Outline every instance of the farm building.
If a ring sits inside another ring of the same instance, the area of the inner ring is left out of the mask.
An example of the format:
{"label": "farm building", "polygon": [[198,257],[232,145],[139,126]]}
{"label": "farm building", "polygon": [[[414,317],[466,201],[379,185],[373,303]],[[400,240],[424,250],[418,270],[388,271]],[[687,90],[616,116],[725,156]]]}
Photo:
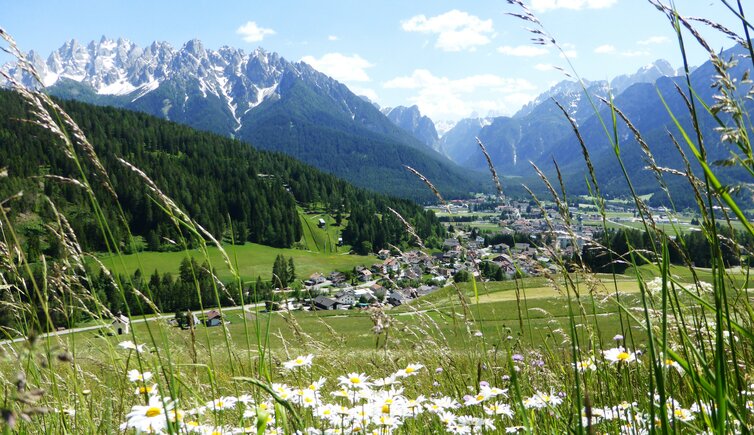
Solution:
{"label": "farm building", "polygon": [[217,310],[210,310],[207,314],[205,324],[209,327],[222,325],[223,321],[222,314]]}
{"label": "farm building", "polygon": [[115,331],[119,335],[128,334],[130,331],[130,319],[126,316],[119,312],[115,317],[113,321],[112,326]]}

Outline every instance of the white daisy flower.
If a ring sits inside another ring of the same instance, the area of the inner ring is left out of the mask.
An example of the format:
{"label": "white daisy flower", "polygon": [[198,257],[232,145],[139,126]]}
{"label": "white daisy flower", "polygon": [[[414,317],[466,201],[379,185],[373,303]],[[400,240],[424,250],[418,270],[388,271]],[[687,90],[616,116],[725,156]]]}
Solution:
{"label": "white daisy flower", "polygon": [[146,382],[150,380],[154,375],[150,372],[140,372],[139,370],[133,369],[127,373],[129,381],[134,382],[142,382],[140,381]]}
{"label": "white daisy flower", "polygon": [[603,352],[604,358],[612,363],[630,363],[636,361],[636,354],[620,346],[619,347],[610,349]]}
{"label": "white daisy flower", "polygon": [[299,367],[309,367],[312,363],[313,356],[314,355],[310,354],[305,356],[299,356],[293,360],[289,361],[283,363],[284,368],[288,370]]}

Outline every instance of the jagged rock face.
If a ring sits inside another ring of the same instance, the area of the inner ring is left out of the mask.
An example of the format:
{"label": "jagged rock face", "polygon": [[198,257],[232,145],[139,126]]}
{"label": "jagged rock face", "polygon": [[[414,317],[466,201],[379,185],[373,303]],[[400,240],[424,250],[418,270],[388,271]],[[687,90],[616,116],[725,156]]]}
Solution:
{"label": "jagged rock face", "polygon": [[[406,197],[423,197],[426,187],[403,167],[409,166],[434,179],[455,194],[477,188],[481,179],[457,166],[388,119],[371,103],[354,94],[344,85],[302,62],[289,62],[279,55],[259,48],[250,53],[234,48],[206,49],[199,40],[191,40],[178,49],[164,42],[155,42],[144,48],[124,39],[112,40],[103,37],[100,41],[82,45],[72,39],[44,60],[37,53],[29,53],[28,57],[39,73],[43,86],[53,95],[100,105],[109,105],[143,112],[200,129],[244,140],[258,148],[284,152],[326,171],[336,174],[360,186]],[[1,69],[26,86],[39,87],[32,77],[14,64],[6,64]],[[417,109],[416,130],[437,139],[432,121],[419,115]]]}
{"label": "jagged rock face", "polygon": [[388,118],[395,124],[411,134],[420,141],[435,150],[439,150],[439,140],[437,131],[433,122],[429,117],[421,115],[418,107],[415,105],[410,107],[400,106],[383,111]]}
{"label": "jagged rock face", "polygon": [[[101,96],[100,101],[109,101],[108,97],[118,97],[119,105],[127,107],[163,87],[170,85],[170,110],[145,110],[170,118],[176,118],[168,113],[177,108],[185,110],[192,106],[189,100],[193,98],[212,98],[222,105],[236,132],[241,128],[243,115],[270,98],[279,97],[278,87],[285,72],[309,80],[319,87],[335,89],[334,80],[314,70],[306,64],[289,62],[277,54],[258,49],[250,53],[232,47],[223,47],[216,51],[205,48],[199,40],[190,40],[178,50],[164,42],[155,42],[143,48],[125,39],[112,40],[103,37],[84,46],[75,40],[68,41],[45,60],[36,52],[29,52],[28,57],[37,70],[42,80],[42,85],[63,96],[70,96],[60,88],[70,88],[72,82],[87,86],[92,94],[88,99],[95,99],[94,95]],[[1,69],[28,87],[39,87],[32,77],[13,64],[6,64]],[[342,110],[351,111],[341,100]]]}

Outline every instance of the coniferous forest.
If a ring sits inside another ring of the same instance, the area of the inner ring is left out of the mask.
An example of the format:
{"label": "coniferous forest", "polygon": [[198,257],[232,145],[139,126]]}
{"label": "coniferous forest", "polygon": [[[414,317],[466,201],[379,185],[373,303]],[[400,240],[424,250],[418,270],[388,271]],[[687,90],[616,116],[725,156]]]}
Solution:
{"label": "coniferous forest", "polygon": [[[364,253],[407,242],[408,237],[403,225],[387,208],[393,208],[407,220],[424,240],[438,240],[445,233],[436,217],[410,201],[390,198],[355,187],[331,175],[325,174],[283,154],[257,150],[243,142],[203,132],[136,112],[66,101],[61,105],[82,128],[99,156],[113,186],[130,232],[144,238],[148,250],[171,249],[170,241],[178,240],[176,228],[137,174],[117,160],[123,159],[144,171],[158,187],[215,237],[264,244],[276,247],[289,247],[303,237],[297,206],[316,204],[334,215],[350,215],[343,241]],[[8,176],[0,186],[0,196],[5,198],[23,191],[14,212],[30,251],[54,256],[56,248],[54,237],[46,237],[44,228],[36,222],[48,212],[48,204],[36,193],[43,193],[62,209],[85,250],[105,251],[107,247],[83,188],[74,182],[60,178],[75,173],[77,163],[60,148],[51,146],[52,135],[24,120],[30,117],[20,97],[4,90],[0,95],[0,167],[7,168]],[[98,197],[115,201],[98,180],[98,171],[86,168]],[[122,222],[110,228],[128,252],[126,227]],[[102,208],[109,222],[119,222],[114,207]]]}

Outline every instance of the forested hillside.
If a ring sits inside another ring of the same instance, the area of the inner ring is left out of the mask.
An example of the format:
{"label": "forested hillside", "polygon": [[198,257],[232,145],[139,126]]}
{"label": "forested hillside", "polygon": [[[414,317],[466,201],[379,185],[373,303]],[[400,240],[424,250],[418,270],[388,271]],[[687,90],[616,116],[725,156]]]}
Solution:
{"label": "forested hillside", "polygon": [[[356,218],[349,221],[349,244],[380,249],[388,243],[399,244],[406,239],[401,223],[387,211],[387,207],[394,208],[413,224],[423,238],[440,237],[444,231],[435,217],[410,201],[394,199],[360,189],[282,154],[256,150],[248,144],[193,129],[136,112],[66,101],[62,106],[83,129],[98,154],[111,181],[131,232],[144,237],[150,250],[169,249],[171,240],[178,240],[176,228],[150,195],[142,180],[132,171],[116,160],[120,156],[142,170],[172,199],[217,238],[228,235],[232,223],[234,239],[282,247],[290,246],[301,238],[302,231],[296,204],[320,204],[333,213],[349,213],[354,208],[373,210],[377,221]],[[12,92],[2,91],[0,95],[0,167],[8,169],[8,176],[0,184],[0,198],[6,198],[22,190],[21,207],[14,207],[14,219],[20,223],[26,241],[35,251],[53,254],[56,248],[53,238],[46,238],[37,218],[50,210],[37,194],[43,191],[67,216],[85,250],[103,250],[107,248],[83,189],[74,183],[43,176],[52,175],[76,178],[76,163],[56,143],[52,135],[37,126],[22,120],[31,118],[22,100]],[[118,222],[115,202],[111,199],[104,211],[118,240],[127,241],[126,226],[112,224]],[[81,160],[99,198],[107,199],[108,195],[101,180],[86,159]]]}

